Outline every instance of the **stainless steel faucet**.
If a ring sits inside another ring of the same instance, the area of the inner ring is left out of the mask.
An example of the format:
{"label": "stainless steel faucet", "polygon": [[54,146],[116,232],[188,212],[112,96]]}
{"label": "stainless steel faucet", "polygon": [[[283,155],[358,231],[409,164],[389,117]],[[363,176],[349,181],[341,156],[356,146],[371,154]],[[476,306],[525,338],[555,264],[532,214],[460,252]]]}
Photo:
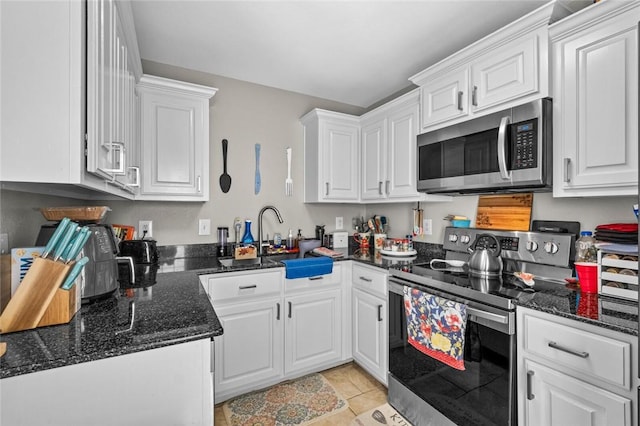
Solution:
{"label": "stainless steel faucet", "polygon": [[259,213],[258,218],[258,254],[263,256],[262,240],[263,242],[262,227],[262,223],[263,215],[266,210],[273,210],[276,215],[278,220],[282,225],[283,220],[277,208],[269,205],[262,208]]}

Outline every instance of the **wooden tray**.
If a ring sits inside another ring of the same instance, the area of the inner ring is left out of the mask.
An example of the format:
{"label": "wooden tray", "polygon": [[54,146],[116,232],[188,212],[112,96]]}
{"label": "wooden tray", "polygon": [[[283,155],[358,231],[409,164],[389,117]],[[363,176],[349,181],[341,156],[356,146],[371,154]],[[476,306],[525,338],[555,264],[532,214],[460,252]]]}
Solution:
{"label": "wooden tray", "polygon": [[475,227],[483,229],[529,231],[530,226],[533,197],[533,193],[524,193],[522,194],[484,195],[479,196]]}
{"label": "wooden tray", "polygon": [[6,333],[36,328],[39,324],[55,296],[57,291],[74,263],[65,264],[61,262],[55,262],[48,259],[36,258],[0,317],[0,333]]}

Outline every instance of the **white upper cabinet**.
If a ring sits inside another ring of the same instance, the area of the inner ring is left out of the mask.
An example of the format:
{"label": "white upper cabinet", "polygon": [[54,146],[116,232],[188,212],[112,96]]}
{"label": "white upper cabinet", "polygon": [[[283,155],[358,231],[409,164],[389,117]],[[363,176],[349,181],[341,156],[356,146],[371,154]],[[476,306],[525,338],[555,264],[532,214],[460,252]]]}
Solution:
{"label": "white upper cabinet", "polygon": [[552,46],[554,116],[554,197],[637,195],[638,174],[638,22],[640,18],[640,2],[615,2],[605,1],[594,5],[552,26],[550,30]]}
{"label": "white upper cabinet", "polygon": [[139,173],[135,153],[138,149],[139,140],[137,136],[135,115],[137,98],[135,92],[135,83],[141,74],[140,62],[135,33],[131,24],[127,27],[127,17],[131,15],[129,3],[118,3],[113,0],[88,1],[87,22],[87,171],[110,181],[133,193],[137,192]]}
{"label": "white upper cabinet", "polygon": [[141,185],[139,199],[146,200],[189,201],[209,201],[209,99],[216,93],[217,89],[168,79],[144,75],[138,85],[141,113]]}
{"label": "white upper cabinet", "polygon": [[418,201],[422,196],[416,189],[416,139],[418,128],[419,94],[417,89],[361,117],[362,122],[361,139],[361,200],[366,201],[378,201],[382,200],[395,201]]}
{"label": "white upper cabinet", "polygon": [[304,127],[304,153],[305,187],[304,201],[308,203],[317,202],[359,202],[359,196],[359,117],[318,109],[314,109],[300,119]]}
{"label": "white upper cabinet", "polygon": [[[88,162],[92,160],[94,136],[85,135],[87,128],[85,121],[91,126],[97,114],[95,108],[101,104],[102,111],[120,109],[120,120],[131,120],[124,116],[126,108],[133,108],[131,80],[141,68],[135,37],[132,47],[131,36],[133,20],[128,2],[96,2],[56,1],[52,2],[0,2],[1,31],[2,95],[0,178],[5,188],[91,199],[104,199],[106,193],[132,199],[133,193],[117,180],[125,178],[108,171],[124,163],[113,144],[97,144],[98,152],[112,163],[101,163],[105,173],[87,167],[85,159],[85,143],[88,153]],[[93,97],[97,92],[85,92],[85,66],[90,82],[95,76],[86,56],[100,48],[109,50],[109,67],[114,73],[97,93],[102,98],[99,102]],[[111,40],[101,40],[105,45],[98,46],[90,34],[94,31],[100,32],[103,24],[108,24],[112,31],[118,26],[121,35],[120,44]],[[87,13],[101,7],[108,16],[108,21],[96,21]],[[117,116],[111,112],[101,118]],[[118,138],[126,141],[125,134],[120,134]],[[128,121],[130,128],[136,121]],[[120,55],[115,55],[118,44]],[[109,126],[109,134],[115,131]]]}
{"label": "white upper cabinet", "polygon": [[565,16],[570,13],[555,2],[550,2],[527,15],[452,55],[431,67],[413,76],[409,79],[420,87],[422,108],[420,127],[422,133],[447,125],[547,96],[549,95],[548,38],[547,25],[552,17]]}

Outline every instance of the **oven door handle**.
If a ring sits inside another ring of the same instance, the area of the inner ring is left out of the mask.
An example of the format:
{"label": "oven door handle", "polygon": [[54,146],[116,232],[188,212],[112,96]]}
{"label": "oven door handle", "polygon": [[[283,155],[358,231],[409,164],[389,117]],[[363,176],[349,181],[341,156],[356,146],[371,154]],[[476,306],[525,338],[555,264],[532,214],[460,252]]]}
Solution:
{"label": "oven door handle", "polygon": [[511,179],[511,172],[507,168],[506,150],[507,136],[507,130],[510,123],[510,117],[506,116],[502,117],[499,128],[497,144],[498,162],[499,169],[502,179],[509,180]]}
{"label": "oven door handle", "polygon": [[506,324],[508,323],[508,317],[503,315],[493,313],[484,311],[471,307],[467,306],[467,317],[475,316],[477,318],[481,318],[495,323]]}

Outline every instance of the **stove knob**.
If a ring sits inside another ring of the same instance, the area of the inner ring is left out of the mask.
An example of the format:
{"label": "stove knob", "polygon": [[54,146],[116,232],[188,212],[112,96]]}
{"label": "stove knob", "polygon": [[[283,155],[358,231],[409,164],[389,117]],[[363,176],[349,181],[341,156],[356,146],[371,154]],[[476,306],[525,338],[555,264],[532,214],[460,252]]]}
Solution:
{"label": "stove knob", "polygon": [[538,243],[535,241],[533,241],[529,240],[528,242],[527,240],[526,247],[527,251],[531,252],[535,252],[538,248]]}
{"label": "stove knob", "polygon": [[450,234],[449,237],[449,242],[457,242],[458,240],[458,235],[454,234]]}
{"label": "stove knob", "polygon": [[545,251],[550,254],[554,254],[558,252],[558,247],[556,243],[552,242],[546,242],[544,246]]}
{"label": "stove knob", "polygon": [[464,244],[468,244],[470,241],[470,236],[468,235],[462,235],[460,238],[460,242]]}

